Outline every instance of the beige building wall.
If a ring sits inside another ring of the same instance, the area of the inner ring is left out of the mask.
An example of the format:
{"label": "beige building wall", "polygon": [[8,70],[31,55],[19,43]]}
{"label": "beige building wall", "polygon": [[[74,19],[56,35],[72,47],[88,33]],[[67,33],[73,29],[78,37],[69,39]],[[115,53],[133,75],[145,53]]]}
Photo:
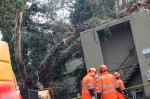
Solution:
{"label": "beige building wall", "polygon": [[[137,14],[132,16],[130,20],[131,20],[130,22],[133,34],[133,36],[134,40],[137,53],[140,66],[140,68],[142,76],[143,83],[147,83],[150,82],[150,81],[147,80],[146,72],[149,71],[150,71],[150,58],[145,58],[142,53],[142,49],[145,48],[150,47],[150,21],[149,12],[147,11],[143,11]],[[150,99],[150,85],[146,85],[145,87],[144,85],[145,94],[147,97],[147,99]]]}
{"label": "beige building wall", "polygon": [[98,37],[96,29],[92,29],[87,31],[80,34],[82,35],[80,36],[81,38],[83,50],[85,59],[85,64],[86,62],[87,69],[91,69],[89,68],[94,67],[97,69],[97,72],[101,64],[103,64],[103,60],[101,51]]}

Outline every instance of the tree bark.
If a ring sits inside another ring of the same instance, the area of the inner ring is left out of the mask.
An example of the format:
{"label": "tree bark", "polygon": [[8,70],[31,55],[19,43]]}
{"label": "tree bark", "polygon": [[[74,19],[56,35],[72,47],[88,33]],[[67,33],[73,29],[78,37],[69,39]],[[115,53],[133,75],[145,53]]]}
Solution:
{"label": "tree bark", "polygon": [[[77,38],[79,38],[80,34],[79,36],[80,32],[78,32],[66,38],[66,43],[65,45],[65,42],[62,42],[56,45],[56,47],[53,52],[54,53],[56,53],[53,56],[49,57],[49,58],[44,64],[43,68],[41,70],[41,66],[39,69],[40,69],[39,74],[40,81],[44,86],[48,84],[46,83],[50,81],[50,79],[49,79],[53,71],[53,69],[57,62],[57,65],[61,65],[75,53],[81,49],[81,42],[74,43],[72,44],[73,41]],[[66,45],[67,44],[67,47]]]}
{"label": "tree bark", "polygon": [[14,50],[16,63],[18,67],[19,72],[21,76],[23,83],[23,88],[27,89],[28,87],[27,78],[27,74],[26,70],[25,65],[22,58],[21,43],[21,31],[22,17],[23,11],[19,11],[16,15],[16,19],[15,30],[15,35],[14,46]]}

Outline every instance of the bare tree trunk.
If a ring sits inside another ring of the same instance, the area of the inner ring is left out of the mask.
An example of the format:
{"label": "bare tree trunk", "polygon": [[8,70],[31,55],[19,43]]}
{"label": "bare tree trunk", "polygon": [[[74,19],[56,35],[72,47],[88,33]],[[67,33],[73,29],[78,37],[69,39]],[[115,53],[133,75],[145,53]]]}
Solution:
{"label": "bare tree trunk", "polygon": [[22,54],[20,53],[22,53],[21,48],[21,29],[22,17],[23,11],[19,11],[16,15],[16,19],[15,30],[15,34],[14,47],[15,57],[16,63],[18,67],[19,72],[21,76],[23,83],[23,88],[26,88],[24,89],[28,88],[27,77],[27,75],[25,65],[22,58]]}

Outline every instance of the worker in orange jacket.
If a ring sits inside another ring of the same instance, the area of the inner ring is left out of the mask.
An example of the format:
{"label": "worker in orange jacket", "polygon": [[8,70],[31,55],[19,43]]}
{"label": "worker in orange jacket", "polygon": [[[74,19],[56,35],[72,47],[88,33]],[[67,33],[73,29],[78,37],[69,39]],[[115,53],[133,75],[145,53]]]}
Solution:
{"label": "worker in orange jacket", "polygon": [[118,86],[116,87],[120,87],[121,91],[121,94],[120,92],[116,92],[117,94],[117,99],[125,99],[124,95],[123,94],[123,93],[128,96],[127,92],[125,88],[122,80],[120,79],[119,78],[120,74],[117,72],[115,72],[114,75],[117,80],[116,83]]}
{"label": "worker in orange jacket", "polygon": [[101,75],[100,76],[96,81],[97,87],[96,86],[97,95],[97,99],[117,99],[116,91],[118,91],[121,89],[117,88],[116,81],[115,77],[112,75],[108,73],[108,70],[106,66],[105,65],[101,65],[100,67],[100,71]]}
{"label": "worker in orange jacket", "polygon": [[94,94],[95,86],[95,78],[94,80],[95,76],[96,75],[97,75],[96,69],[94,68],[92,68],[88,70],[88,74],[83,78],[82,87],[82,99],[95,99],[95,92]]}

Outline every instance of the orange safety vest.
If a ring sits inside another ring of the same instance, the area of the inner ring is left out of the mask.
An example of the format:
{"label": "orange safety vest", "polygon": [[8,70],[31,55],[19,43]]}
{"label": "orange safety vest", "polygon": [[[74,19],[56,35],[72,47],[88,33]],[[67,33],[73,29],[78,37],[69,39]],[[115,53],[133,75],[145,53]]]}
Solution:
{"label": "orange safety vest", "polygon": [[82,99],[92,99],[92,97],[90,93],[89,94],[89,89],[91,89],[95,88],[95,79],[94,81],[95,74],[94,76],[92,71],[86,75],[83,79],[82,86]]}
{"label": "orange safety vest", "polygon": [[96,81],[97,86],[96,89],[97,93],[101,93],[101,98],[104,99],[117,99],[116,90],[116,80],[114,76],[110,74],[106,71],[107,72],[102,73],[98,79]]}
{"label": "orange safety vest", "polygon": [[[120,79],[116,81],[116,83],[120,88],[121,90],[125,89],[122,79],[121,81]],[[123,95],[124,94],[122,94],[118,92],[116,92],[117,94],[117,99],[125,99]]]}

